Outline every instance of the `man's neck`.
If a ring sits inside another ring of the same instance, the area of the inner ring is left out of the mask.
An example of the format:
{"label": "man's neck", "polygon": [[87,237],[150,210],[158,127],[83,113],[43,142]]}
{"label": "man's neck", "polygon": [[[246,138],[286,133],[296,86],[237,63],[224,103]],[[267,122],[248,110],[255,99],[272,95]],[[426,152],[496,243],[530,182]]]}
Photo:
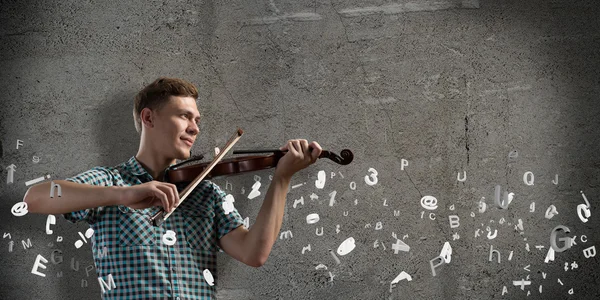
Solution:
{"label": "man's neck", "polygon": [[153,180],[163,181],[164,176],[164,172],[166,168],[175,163],[176,163],[176,159],[169,159],[162,157],[159,155],[153,155],[148,152],[146,152],[139,150],[135,157],[136,159],[148,173],[152,176]]}

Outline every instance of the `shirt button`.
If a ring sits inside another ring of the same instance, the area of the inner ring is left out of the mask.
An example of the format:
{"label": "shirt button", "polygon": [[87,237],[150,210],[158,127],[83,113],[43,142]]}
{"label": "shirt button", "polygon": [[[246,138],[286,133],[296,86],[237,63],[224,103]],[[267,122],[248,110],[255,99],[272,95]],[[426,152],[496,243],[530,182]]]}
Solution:
{"label": "shirt button", "polygon": [[180,300],[180,297],[176,297],[176,300]]}
{"label": "shirt button", "polygon": [[172,271],[176,271],[176,268],[174,267],[171,268]]}

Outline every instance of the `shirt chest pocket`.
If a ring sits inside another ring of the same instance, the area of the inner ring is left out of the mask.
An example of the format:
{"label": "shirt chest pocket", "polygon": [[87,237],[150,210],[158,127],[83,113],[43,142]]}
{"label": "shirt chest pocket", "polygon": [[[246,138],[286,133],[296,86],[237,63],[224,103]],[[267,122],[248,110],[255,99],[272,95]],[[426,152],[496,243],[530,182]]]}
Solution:
{"label": "shirt chest pocket", "polygon": [[191,248],[208,251],[212,251],[215,246],[214,224],[215,214],[212,210],[200,207],[191,207],[186,209],[183,215],[185,223],[185,237],[187,245]]}
{"label": "shirt chest pocket", "polygon": [[154,244],[153,234],[154,232],[154,228],[150,221],[151,217],[151,213],[145,210],[139,210],[130,208],[126,206],[118,205],[120,213],[117,221],[118,221],[120,230],[119,235],[119,244],[126,247],[131,246],[150,245]]}

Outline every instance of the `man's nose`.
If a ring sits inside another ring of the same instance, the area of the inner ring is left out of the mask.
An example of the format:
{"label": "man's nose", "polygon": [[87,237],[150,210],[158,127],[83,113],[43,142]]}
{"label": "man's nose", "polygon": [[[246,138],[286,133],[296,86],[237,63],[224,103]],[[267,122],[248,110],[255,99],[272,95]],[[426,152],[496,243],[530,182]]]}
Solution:
{"label": "man's nose", "polygon": [[199,126],[197,124],[193,123],[192,124],[191,126],[188,126],[188,133],[191,134],[197,135],[199,132]]}

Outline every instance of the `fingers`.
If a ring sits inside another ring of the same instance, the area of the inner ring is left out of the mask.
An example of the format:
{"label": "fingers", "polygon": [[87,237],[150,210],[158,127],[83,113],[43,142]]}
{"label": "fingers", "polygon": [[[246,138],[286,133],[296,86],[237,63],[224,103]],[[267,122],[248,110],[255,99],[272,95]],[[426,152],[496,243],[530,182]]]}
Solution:
{"label": "fingers", "polygon": [[158,187],[158,193],[164,208],[166,212],[171,212],[179,203],[179,195],[176,187],[174,184],[168,183],[158,182],[157,189]]}
{"label": "fingers", "polygon": [[298,153],[300,156],[303,152],[302,151],[302,147],[299,140],[294,140],[293,139],[292,144],[296,153]]}
{"label": "fingers", "polygon": [[308,147],[309,147],[308,143],[306,139],[300,139],[298,140],[301,146],[302,151],[303,153],[307,153],[308,151]]}
{"label": "fingers", "polygon": [[302,158],[305,160],[311,161],[310,160],[311,158],[310,153],[308,148],[309,148],[307,140],[303,139],[299,139],[301,140],[298,140],[301,147]]}
{"label": "fingers", "polygon": [[179,200],[179,196],[175,185],[170,183],[167,183],[167,185],[169,192],[170,196],[169,199],[171,211],[178,205]]}
{"label": "fingers", "polygon": [[285,151],[292,151],[292,149],[299,153],[303,153],[304,147],[304,146],[308,147],[308,144],[302,144],[307,142],[305,141],[307,140],[299,139],[289,139],[284,146],[280,147],[280,150]]}
{"label": "fingers", "polygon": [[164,209],[164,210],[168,212],[170,208],[169,201],[167,196],[161,189],[163,185],[162,184],[158,184],[153,187],[153,196],[160,199],[161,202]]}
{"label": "fingers", "polygon": [[[292,152],[292,156],[293,155],[308,162],[313,163],[318,159],[322,151],[321,147],[316,141],[312,141],[309,145],[307,139],[293,139],[288,141],[285,146],[279,148],[283,151],[288,150],[286,151]],[[309,148],[313,148],[311,152]]]}
{"label": "fingers", "polygon": [[295,140],[291,139],[289,140],[288,140],[284,146],[280,147],[280,150],[283,151],[289,151],[293,148],[295,148],[289,143],[291,143]]}
{"label": "fingers", "polygon": [[311,158],[311,162],[313,162],[314,163],[319,157],[322,151],[322,147],[315,141],[314,141],[310,143],[310,147],[313,149],[311,153],[310,152]]}
{"label": "fingers", "polygon": [[175,207],[178,207],[181,200],[179,196],[179,193],[175,184],[171,184],[172,189],[174,190],[175,196]]}
{"label": "fingers", "polygon": [[286,147],[288,151],[292,153],[292,155],[297,156],[300,149],[302,148],[298,145],[298,141],[296,140],[288,140]]}

